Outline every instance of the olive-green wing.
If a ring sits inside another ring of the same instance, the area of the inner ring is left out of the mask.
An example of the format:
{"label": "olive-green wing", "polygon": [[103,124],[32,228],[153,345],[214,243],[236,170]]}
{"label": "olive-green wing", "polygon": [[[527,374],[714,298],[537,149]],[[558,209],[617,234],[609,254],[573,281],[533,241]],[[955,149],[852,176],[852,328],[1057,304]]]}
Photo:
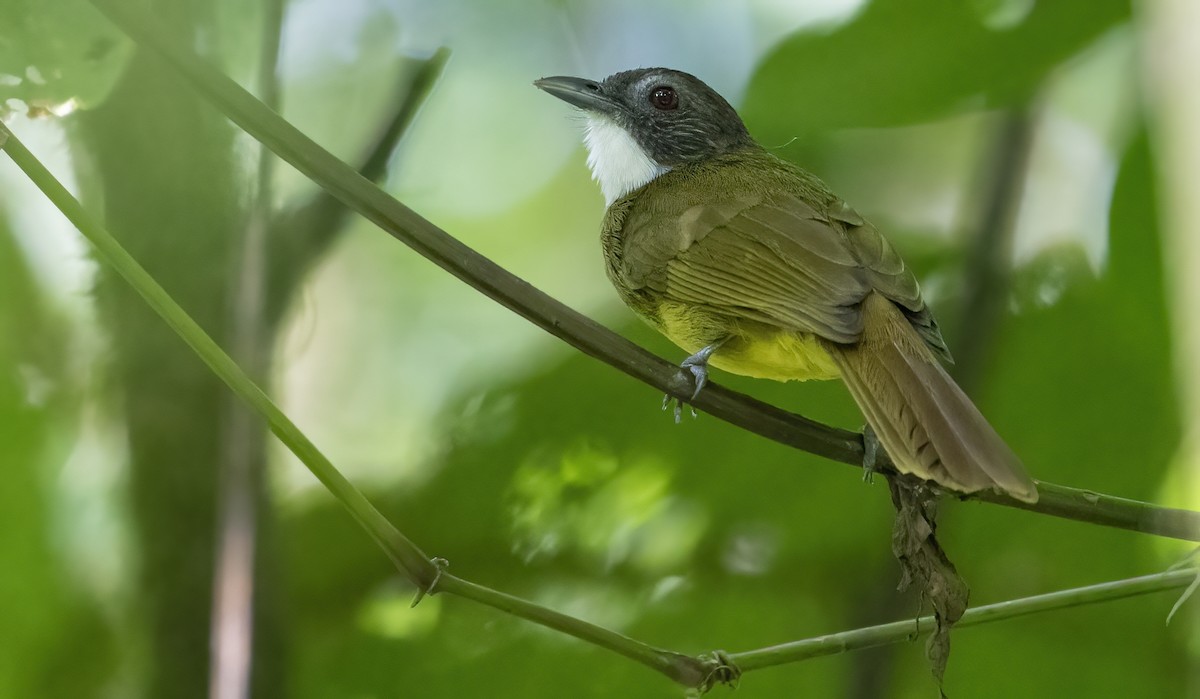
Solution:
{"label": "olive-green wing", "polygon": [[812,333],[835,342],[846,343],[857,341],[863,332],[862,300],[874,289],[901,307],[930,347],[937,353],[948,356],[932,317],[923,304],[915,278],[889,243],[857,214],[839,202],[832,210],[820,211],[798,197],[786,194],[773,196],[751,195],[692,206],[674,218],[671,230],[642,226],[636,213],[626,224],[626,269],[633,271],[634,286],[646,286],[665,299],[706,306],[718,311],[795,331]]}
{"label": "olive-green wing", "polygon": [[952,364],[953,359],[944,341],[936,321],[921,295],[916,278],[884,236],[873,226],[845,204],[839,201],[835,211],[831,213],[834,225],[841,225],[843,233],[847,239],[852,253],[870,273],[873,288],[900,308],[924,342],[937,356]]}

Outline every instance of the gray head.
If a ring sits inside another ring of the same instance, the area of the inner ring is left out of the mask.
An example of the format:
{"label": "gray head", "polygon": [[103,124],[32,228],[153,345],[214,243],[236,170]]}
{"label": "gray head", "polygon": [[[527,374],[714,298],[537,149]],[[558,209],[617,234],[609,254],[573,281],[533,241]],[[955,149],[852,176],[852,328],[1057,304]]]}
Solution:
{"label": "gray head", "polygon": [[753,141],[737,113],[726,100],[695,76],[667,68],[648,68],[616,73],[600,82],[565,76],[544,78],[534,82],[536,86],[585,111],[588,123],[585,141],[589,150],[589,165],[610,203],[668,170],[693,162],[753,146]]}

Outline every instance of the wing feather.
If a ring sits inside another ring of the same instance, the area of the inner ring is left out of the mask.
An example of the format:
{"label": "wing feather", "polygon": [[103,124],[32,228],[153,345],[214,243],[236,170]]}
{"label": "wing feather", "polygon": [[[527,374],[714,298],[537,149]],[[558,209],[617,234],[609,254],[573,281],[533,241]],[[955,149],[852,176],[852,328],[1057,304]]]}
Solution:
{"label": "wing feather", "polygon": [[863,331],[862,300],[874,290],[898,305],[921,337],[936,354],[950,360],[936,323],[921,298],[918,282],[893,247],[878,231],[841,200],[810,204],[811,196],[744,192],[686,206],[672,217],[674,226],[662,228],[663,210],[633,211],[624,226],[623,276],[633,288],[649,288],[667,300],[702,305],[722,314],[751,319],[792,331],[810,333],[837,343],[857,342]]}
{"label": "wing feather", "polygon": [[870,290],[869,276],[852,254],[842,233],[801,200],[790,196],[767,202],[759,198],[743,202],[739,209],[714,212],[705,205],[693,207],[678,219],[681,230],[673,239],[687,245],[666,263],[666,274],[659,277],[662,291],[669,299],[702,305],[743,317],[750,311],[770,324],[794,331],[813,333],[835,342],[854,342],[861,334],[861,311],[855,307]]}

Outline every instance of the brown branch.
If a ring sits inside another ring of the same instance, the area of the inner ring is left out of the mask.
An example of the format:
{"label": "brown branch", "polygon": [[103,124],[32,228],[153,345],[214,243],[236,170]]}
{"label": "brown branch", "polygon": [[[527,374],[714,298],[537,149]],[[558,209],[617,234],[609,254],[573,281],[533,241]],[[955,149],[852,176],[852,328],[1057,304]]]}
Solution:
{"label": "brown branch", "polygon": [[[600,360],[661,391],[683,399],[690,399],[673,380],[678,368],[570,308],[471,249],[378,188],[291,125],[170,36],[170,32],[142,12],[118,0],[90,1],[139,43],[154,50],[236,124],[347,205],[414,250],[485,295],[586,354]],[[1070,519],[1200,542],[1200,512],[1163,507],[1039,481],[1040,502],[1030,505],[997,493],[983,492],[965,497]],[[693,402],[699,409],[739,427],[781,443],[840,462],[861,467],[863,450],[861,434],[824,425],[711,383]]]}

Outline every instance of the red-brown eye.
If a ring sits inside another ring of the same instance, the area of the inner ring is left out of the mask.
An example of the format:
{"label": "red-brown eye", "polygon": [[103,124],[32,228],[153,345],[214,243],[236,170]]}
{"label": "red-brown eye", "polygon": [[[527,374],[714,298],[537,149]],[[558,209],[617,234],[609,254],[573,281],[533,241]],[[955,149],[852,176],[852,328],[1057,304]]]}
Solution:
{"label": "red-brown eye", "polygon": [[656,108],[660,110],[672,110],[677,108],[679,103],[678,96],[675,90],[668,86],[658,86],[651,91],[649,101]]}

